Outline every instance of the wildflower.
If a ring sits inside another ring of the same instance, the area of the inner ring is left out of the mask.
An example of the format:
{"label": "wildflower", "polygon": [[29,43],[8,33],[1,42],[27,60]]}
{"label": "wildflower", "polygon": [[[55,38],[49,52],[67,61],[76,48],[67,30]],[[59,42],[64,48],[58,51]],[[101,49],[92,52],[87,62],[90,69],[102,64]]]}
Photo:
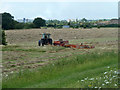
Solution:
{"label": "wildflower", "polygon": [[93,85],[88,85],[88,87],[91,87]]}
{"label": "wildflower", "polygon": [[13,73],[13,71],[9,72],[12,73]]}
{"label": "wildflower", "polygon": [[116,71],[113,72],[116,74],[118,74],[118,72]]}
{"label": "wildflower", "polygon": [[87,78],[89,77],[85,78],[85,80],[89,79]]}
{"label": "wildflower", "polygon": [[7,73],[6,76],[7,77],[8,77]]}
{"label": "wildflower", "polygon": [[107,74],[107,72],[104,72],[104,74]]}
{"label": "wildflower", "polygon": [[107,80],[103,81],[106,82],[107,82]]}
{"label": "wildflower", "polygon": [[89,80],[94,80],[94,78],[90,78]]}
{"label": "wildflower", "polygon": [[117,86],[117,84],[114,84],[114,86]]}
{"label": "wildflower", "polygon": [[80,80],[83,82],[85,80]]}
{"label": "wildflower", "polygon": [[95,88],[97,88],[96,86]]}
{"label": "wildflower", "polygon": [[106,82],[107,85],[109,82]]}
{"label": "wildflower", "polygon": [[109,78],[107,77],[109,76],[105,75],[106,78]]}
{"label": "wildflower", "polygon": [[109,68],[110,68],[110,66],[106,67]]}
{"label": "wildflower", "polygon": [[102,84],[103,87],[105,84]]}
{"label": "wildflower", "polygon": [[113,78],[110,78],[110,82],[112,79]]}
{"label": "wildflower", "polygon": [[115,77],[117,76],[113,76],[113,78]]}

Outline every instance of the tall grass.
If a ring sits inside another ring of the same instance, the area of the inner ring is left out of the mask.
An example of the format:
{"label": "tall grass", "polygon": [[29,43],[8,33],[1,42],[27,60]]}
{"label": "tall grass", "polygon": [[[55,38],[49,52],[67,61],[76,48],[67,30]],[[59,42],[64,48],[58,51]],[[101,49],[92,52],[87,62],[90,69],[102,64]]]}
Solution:
{"label": "tall grass", "polygon": [[[82,78],[89,77],[95,77],[100,74],[104,72],[105,72],[105,67],[108,66],[115,67],[113,66],[118,64],[117,63],[118,58],[116,53],[112,52],[105,52],[100,54],[95,52],[95,53],[86,54],[80,55],[74,55],[69,57],[63,58],[62,58],[58,60],[53,63],[52,61],[52,63],[48,65],[32,71],[30,70],[21,71],[18,73],[11,76],[9,76],[3,79],[3,83],[2,87],[5,88],[19,88],[26,87],[26,88],[30,87],[35,88],[33,87],[46,88],[55,88],[66,87],[70,87],[70,86],[75,84],[75,82],[82,79]],[[81,84],[82,85],[78,84],[81,85],[76,87],[85,87],[85,86]]]}

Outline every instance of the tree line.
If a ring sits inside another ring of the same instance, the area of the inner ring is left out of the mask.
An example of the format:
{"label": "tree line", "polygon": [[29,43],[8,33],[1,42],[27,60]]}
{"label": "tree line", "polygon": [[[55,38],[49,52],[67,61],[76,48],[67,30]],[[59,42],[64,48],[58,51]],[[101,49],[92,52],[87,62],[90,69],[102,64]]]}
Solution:
{"label": "tree line", "polygon": [[[57,28],[61,28],[65,25],[69,25],[70,28],[85,28],[83,29],[87,28],[98,27],[96,28],[105,27],[118,27],[118,26],[117,24],[103,25],[94,25],[99,21],[88,21],[88,20],[84,18],[81,20],[75,19],[77,20],[68,20],[70,21],[64,20],[45,20],[41,18],[38,17],[34,19],[32,23],[25,23],[23,22],[21,23],[15,20],[14,21],[14,16],[13,16],[9,13],[5,13],[7,12],[3,13],[2,14],[2,28],[3,30],[16,29],[24,29],[37,28],[46,27],[44,28],[50,27]],[[104,20],[105,22],[105,19]]]}
{"label": "tree line", "polygon": [[2,28],[3,30],[16,29],[23,29],[36,28],[40,28],[41,26],[45,26],[45,20],[41,18],[35,18],[33,22],[34,23],[24,23],[16,22],[18,21],[14,20],[14,17],[9,13],[5,13],[7,12],[3,13],[2,14]]}

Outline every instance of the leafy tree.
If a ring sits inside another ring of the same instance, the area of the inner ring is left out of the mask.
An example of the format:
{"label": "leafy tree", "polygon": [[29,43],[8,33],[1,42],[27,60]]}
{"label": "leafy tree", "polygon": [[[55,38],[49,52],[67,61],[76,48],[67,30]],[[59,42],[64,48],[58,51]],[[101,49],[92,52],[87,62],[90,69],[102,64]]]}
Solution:
{"label": "leafy tree", "polygon": [[57,28],[56,22],[54,25],[54,28]]}
{"label": "leafy tree", "polygon": [[10,29],[14,29],[14,18],[15,17],[11,16],[11,14],[5,12],[5,13],[2,14],[2,29],[6,30]]}
{"label": "leafy tree", "polygon": [[16,23],[14,27],[16,28],[14,29],[23,29],[24,27],[24,23]]}
{"label": "leafy tree", "polygon": [[3,29],[2,34],[2,43],[3,45],[7,45],[5,32]]}
{"label": "leafy tree", "polygon": [[62,25],[57,25],[57,28],[60,29],[62,28]]}
{"label": "leafy tree", "polygon": [[0,45],[7,45],[5,32],[4,30],[0,30],[0,38],[1,36],[0,41]]}
{"label": "leafy tree", "polygon": [[47,27],[53,27],[55,26],[51,23],[52,24],[48,24]]}
{"label": "leafy tree", "polygon": [[70,22],[68,22],[68,25],[70,25]]}
{"label": "leafy tree", "polygon": [[83,27],[85,30],[87,27],[87,25],[84,24]]}
{"label": "leafy tree", "polygon": [[34,28],[34,24],[32,23],[25,23],[24,25],[24,29],[27,29]]}
{"label": "leafy tree", "polygon": [[35,28],[40,28],[41,26],[45,26],[46,24],[45,23],[46,21],[44,19],[40,18],[35,18],[33,22],[35,26]]}
{"label": "leafy tree", "polygon": [[97,28],[100,29],[101,28],[100,25],[97,25]]}
{"label": "leafy tree", "polygon": [[0,45],[2,45],[2,30],[0,28]]}
{"label": "leafy tree", "polygon": [[84,22],[87,22],[87,19],[84,18],[80,21]]}

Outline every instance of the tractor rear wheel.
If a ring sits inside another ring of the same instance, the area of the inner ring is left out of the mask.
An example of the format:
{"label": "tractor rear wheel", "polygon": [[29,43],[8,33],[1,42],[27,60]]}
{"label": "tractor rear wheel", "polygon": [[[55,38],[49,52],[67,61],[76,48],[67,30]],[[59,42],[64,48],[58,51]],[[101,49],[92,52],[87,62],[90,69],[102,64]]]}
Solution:
{"label": "tractor rear wheel", "polygon": [[42,46],[44,46],[44,43],[42,43]]}
{"label": "tractor rear wheel", "polygon": [[48,39],[50,45],[52,45],[52,39],[50,39],[52,38]]}
{"label": "tractor rear wheel", "polygon": [[45,39],[41,39],[41,45],[44,46],[45,44]]}

